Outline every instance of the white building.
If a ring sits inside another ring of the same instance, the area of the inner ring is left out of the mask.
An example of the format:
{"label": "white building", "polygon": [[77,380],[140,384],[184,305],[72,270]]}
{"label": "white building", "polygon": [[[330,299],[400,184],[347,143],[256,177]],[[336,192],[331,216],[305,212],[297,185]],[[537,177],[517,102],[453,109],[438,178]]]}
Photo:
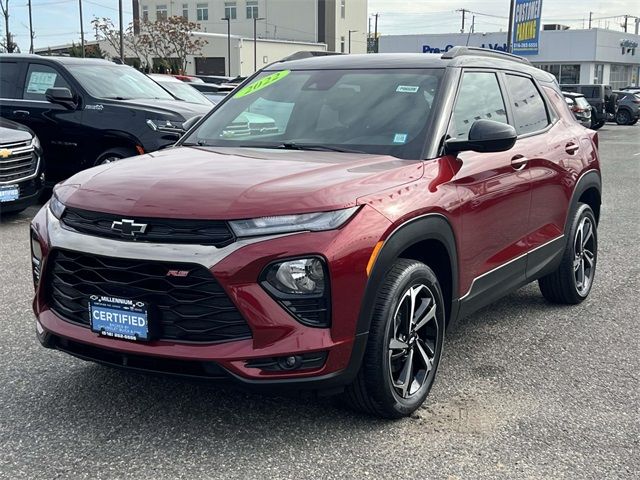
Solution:
{"label": "white building", "polygon": [[[329,51],[349,52],[349,37],[351,37],[351,52],[356,53],[366,53],[367,7],[367,0],[133,0],[134,20],[153,21],[170,16],[182,16],[200,25],[202,32],[227,34],[228,25],[232,35],[253,39],[255,25],[257,37],[267,39],[326,44]],[[230,26],[224,18],[229,18]]]}
{"label": "white building", "polygon": [[[630,85],[638,85],[640,80],[640,35],[624,32],[593,28],[577,30],[541,30],[539,55],[526,56],[534,65],[554,74],[561,84],[595,84],[600,83],[609,84],[615,89]],[[381,36],[379,42],[380,53],[405,52],[440,53],[460,44],[506,51],[507,32],[491,32],[493,33],[400,35]]]}

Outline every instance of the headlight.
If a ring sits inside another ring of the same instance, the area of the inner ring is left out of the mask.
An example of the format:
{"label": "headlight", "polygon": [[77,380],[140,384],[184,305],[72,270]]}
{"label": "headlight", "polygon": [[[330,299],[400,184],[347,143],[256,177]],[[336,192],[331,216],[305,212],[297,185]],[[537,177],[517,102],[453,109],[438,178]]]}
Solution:
{"label": "headlight", "polygon": [[180,122],[171,120],[163,119],[149,119],[145,122],[152,130],[157,131],[175,133],[184,133],[183,123],[185,122]]}
{"label": "headlight", "polygon": [[59,200],[54,193],[51,198],[49,202],[49,209],[54,216],[59,220],[62,216],[66,207]]}
{"label": "headlight", "polygon": [[300,322],[308,326],[325,328],[331,325],[330,293],[328,271],[324,259],[316,256],[310,256],[305,258],[298,258],[280,261],[271,264],[265,268],[260,278],[260,284],[281,306]]}
{"label": "headlight", "polygon": [[31,141],[31,146],[36,150],[41,151],[41,144],[37,136],[34,135]]}
{"label": "headlight", "polygon": [[306,214],[263,217],[245,220],[238,220],[229,222],[235,234],[239,237],[244,237],[273,234],[303,231],[322,231],[336,229],[343,225],[357,211],[358,207],[353,207],[345,209],[327,212],[311,213]]}

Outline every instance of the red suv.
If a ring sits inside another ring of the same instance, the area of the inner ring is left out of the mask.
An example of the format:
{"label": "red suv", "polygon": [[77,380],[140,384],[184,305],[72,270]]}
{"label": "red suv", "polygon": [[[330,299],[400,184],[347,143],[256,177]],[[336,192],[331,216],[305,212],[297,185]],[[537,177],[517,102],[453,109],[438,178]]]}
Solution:
{"label": "red suv", "polygon": [[507,54],[460,47],[441,55],[359,55],[318,57],[275,63],[251,78],[200,121],[173,148],[85,170],[57,186],[50,201],[33,220],[31,235],[37,335],[42,344],[81,358],[119,367],[215,379],[228,378],[253,386],[309,388],[343,395],[352,406],[391,419],[408,415],[421,405],[431,389],[442,352],[445,331],[459,318],[536,279],[545,298],[554,303],[577,304],[588,296],[595,275],[601,187],[596,133],[576,124],[552,76],[529,65],[527,61]]}

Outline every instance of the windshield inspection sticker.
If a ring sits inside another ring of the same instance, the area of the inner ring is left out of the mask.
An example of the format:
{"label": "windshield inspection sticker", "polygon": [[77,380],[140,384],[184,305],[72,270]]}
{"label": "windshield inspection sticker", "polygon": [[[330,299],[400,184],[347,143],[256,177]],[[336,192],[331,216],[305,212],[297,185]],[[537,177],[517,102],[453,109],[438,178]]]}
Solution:
{"label": "windshield inspection sticker", "polygon": [[290,70],[283,70],[264,77],[244,87],[235,94],[233,98],[240,98],[248,95],[265,88],[269,86],[290,74]]}
{"label": "windshield inspection sticker", "polygon": [[417,93],[419,90],[419,86],[414,86],[400,85],[396,88],[396,92],[405,93]]}
{"label": "windshield inspection sticker", "polygon": [[407,137],[408,135],[405,133],[396,133],[394,136],[393,143],[396,144],[402,144],[406,143]]}

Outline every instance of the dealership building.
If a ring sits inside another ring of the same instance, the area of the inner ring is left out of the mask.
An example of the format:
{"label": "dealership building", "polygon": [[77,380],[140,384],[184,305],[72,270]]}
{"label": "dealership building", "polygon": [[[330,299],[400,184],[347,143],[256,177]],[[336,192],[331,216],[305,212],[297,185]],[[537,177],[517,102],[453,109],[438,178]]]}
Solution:
{"label": "dealership building", "polygon": [[[526,56],[534,65],[555,75],[560,84],[609,84],[615,89],[631,85],[640,85],[640,35],[598,28],[586,29],[567,29],[560,26],[544,26],[557,29],[543,29],[540,33],[538,54]],[[379,53],[408,52],[438,53],[446,51],[454,46],[463,45],[506,51],[507,32],[494,32],[490,33],[399,35],[381,36],[379,40]]]}

